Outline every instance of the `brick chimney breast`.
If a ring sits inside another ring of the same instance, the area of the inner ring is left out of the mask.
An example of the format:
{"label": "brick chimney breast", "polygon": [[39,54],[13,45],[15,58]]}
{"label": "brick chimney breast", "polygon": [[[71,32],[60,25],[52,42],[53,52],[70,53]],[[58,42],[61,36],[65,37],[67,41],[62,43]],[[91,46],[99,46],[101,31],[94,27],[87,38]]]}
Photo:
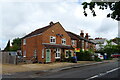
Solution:
{"label": "brick chimney breast", "polygon": [[88,37],[88,33],[86,33],[85,38],[88,39],[89,35]]}

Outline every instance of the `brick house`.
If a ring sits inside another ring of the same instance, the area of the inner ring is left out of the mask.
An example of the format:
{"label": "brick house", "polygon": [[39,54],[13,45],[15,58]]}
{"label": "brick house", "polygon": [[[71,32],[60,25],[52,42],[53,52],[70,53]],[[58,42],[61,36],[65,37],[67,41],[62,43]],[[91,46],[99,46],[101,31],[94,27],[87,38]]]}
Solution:
{"label": "brick house", "polygon": [[38,62],[44,63],[42,62],[53,62],[57,60],[59,61],[64,58],[68,58],[69,54],[69,51],[72,57],[74,53],[74,50],[72,46],[71,45],[71,39],[69,35],[67,34],[65,30],[59,22],[55,23],[51,22],[50,23],[49,25],[42,28],[38,29],[23,37],[22,40],[21,50],[22,50],[23,57],[25,57],[29,60],[33,59],[31,58],[35,58],[39,61]]}
{"label": "brick house", "polygon": [[87,32],[84,38],[84,34],[83,31],[82,29],[80,35],[78,35],[74,33],[67,31],[66,31],[71,38],[72,47],[76,49],[75,50],[76,52],[80,52],[80,49],[85,50],[91,49],[95,50],[95,43],[89,40],[89,36]]}

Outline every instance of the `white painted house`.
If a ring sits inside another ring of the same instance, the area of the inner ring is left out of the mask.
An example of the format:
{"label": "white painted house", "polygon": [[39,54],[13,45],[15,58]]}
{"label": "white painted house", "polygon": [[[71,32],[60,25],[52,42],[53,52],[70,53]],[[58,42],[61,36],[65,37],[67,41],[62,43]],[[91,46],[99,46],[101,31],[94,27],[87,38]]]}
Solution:
{"label": "white painted house", "polygon": [[[100,50],[102,47],[103,49],[106,44],[107,46],[107,39],[105,38],[96,38],[90,41],[94,41],[92,42],[96,43],[96,50]],[[110,44],[113,45],[118,45],[112,41]]]}

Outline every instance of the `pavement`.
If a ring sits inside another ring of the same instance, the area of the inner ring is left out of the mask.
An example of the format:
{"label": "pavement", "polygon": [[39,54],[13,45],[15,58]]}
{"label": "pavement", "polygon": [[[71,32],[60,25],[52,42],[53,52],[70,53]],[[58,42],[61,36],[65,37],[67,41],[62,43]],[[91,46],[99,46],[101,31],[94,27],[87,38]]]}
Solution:
{"label": "pavement", "polygon": [[2,74],[10,74],[18,72],[23,72],[36,71],[44,71],[54,69],[66,67],[79,64],[84,64],[93,63],[96,61],[78,61],[78,63],[63,62],[56,62],[48,64],[41,64],[37,63],[33,64],[20,64],[16,65],[10,64],[0,64],[1,67],[2,65]]}

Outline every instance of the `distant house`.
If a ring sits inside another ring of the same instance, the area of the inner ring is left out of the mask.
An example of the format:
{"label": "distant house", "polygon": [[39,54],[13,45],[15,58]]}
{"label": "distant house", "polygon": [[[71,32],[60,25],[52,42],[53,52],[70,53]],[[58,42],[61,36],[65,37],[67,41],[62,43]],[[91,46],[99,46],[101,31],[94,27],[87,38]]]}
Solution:
{"label": "distant house", "polygon": [[27,58],[28,59],[30,59],[34,57],[39,61],[37,62],[53,62],[57,60],[59,60],[59,61],[63,58],[68,58],[69,56],[69,52],[71,56],[73,56],[74,50],[74,49],[71,45],[71,39],[70,37],[62,26],[59,22],[55,23],[51,22],[50,23],[49,25],[42,28],[36,30],[27,35],[22,38],[22,43],[21,47],[23,56]]}
{"label": "distant house", "polygon": [[72,47],[74,47],[76,52],[80,52],[81,48],[84,52],[84,50],[92,49],[95,50],[95,43],[89,40],[89,36],[87,32],[84,38],[84,36],[83,29],[80,34],[81,35],[78,35],[74,33],[67,31],[66,31],[71,38]]}
{"label": "distant house", "polygon": [[[107,45],[107,39],[105,38],[96,38],[90,41],[94,41],[92,42],[96,43],[96,50],[100,50],[100,49],[104,48],[105,45]],[[111,44],[112,45],[118,45],[116,43],[112,41]]]}

